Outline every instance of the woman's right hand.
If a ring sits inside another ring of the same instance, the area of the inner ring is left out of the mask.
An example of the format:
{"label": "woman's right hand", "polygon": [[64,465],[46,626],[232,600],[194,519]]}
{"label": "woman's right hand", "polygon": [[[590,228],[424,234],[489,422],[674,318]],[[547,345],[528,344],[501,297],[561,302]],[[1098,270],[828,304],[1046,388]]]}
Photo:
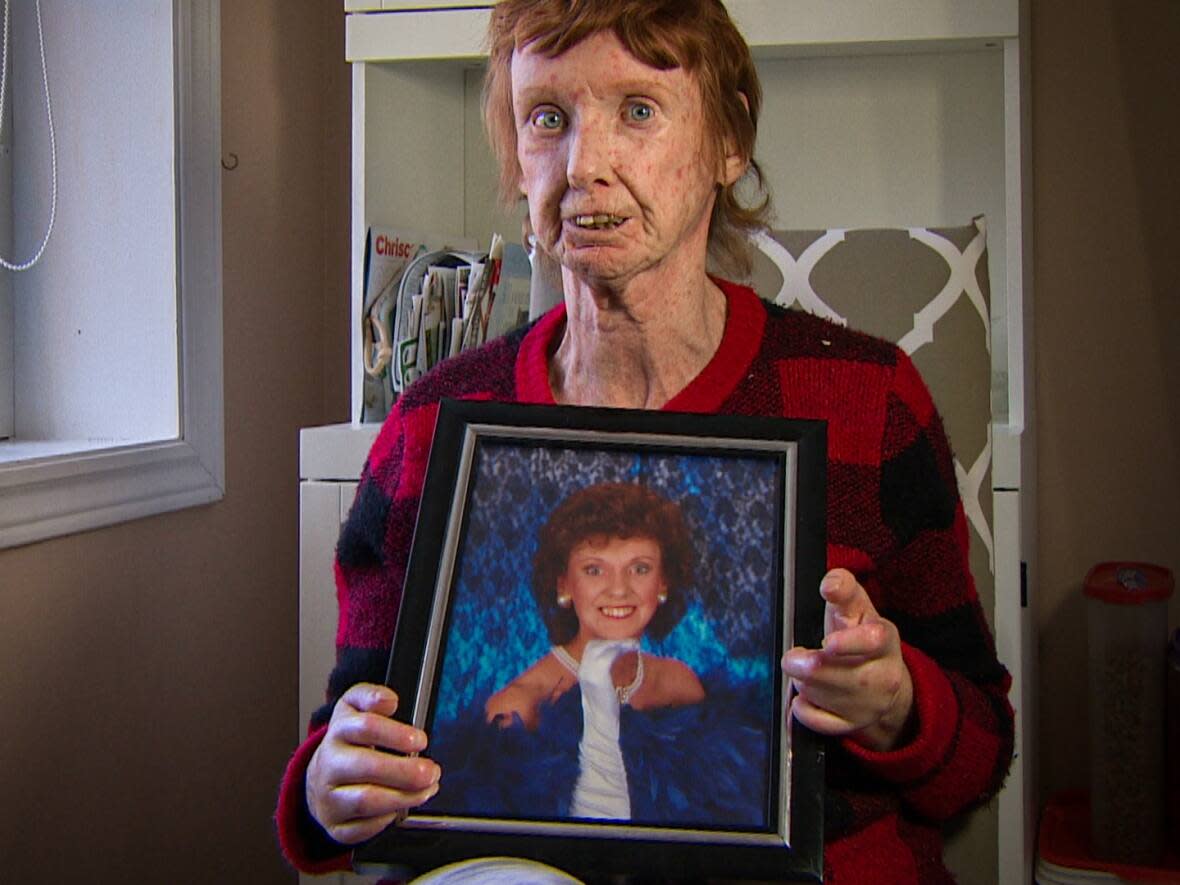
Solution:
{"label": "woman's right hand", "polygon": [[362,683],[352,686],[336,703],[325,737],[311,758],[306,775],[306,795],[311,814],[337,843],[356,844],[378,834],[408,809],[424,803],[439,790],[440,766],[425,757],[405,755],[423,751],[428,743],[425,732],[390,718],[399,705],[396,693],[384,686]]}

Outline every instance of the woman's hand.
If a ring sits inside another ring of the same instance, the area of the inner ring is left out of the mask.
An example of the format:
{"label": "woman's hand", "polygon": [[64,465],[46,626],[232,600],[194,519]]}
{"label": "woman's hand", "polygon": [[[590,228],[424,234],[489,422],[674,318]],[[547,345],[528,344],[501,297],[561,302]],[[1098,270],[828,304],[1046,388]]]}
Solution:
{"label": "woman's hand", "polygon": [[427,744],[425,732],[389,718],[398,706],[398,696],[387,687],[363,683],[352,686],[336,704],[326,733],[309,764],[306,777],[306,795],[311,814],[336,842],[356,844],[378,834],[410,808],[420,805],[438,792],[440,767],[429,759],[404,755],[424,750]]}
{"label": "woman's hand", "polygon": [[901,654],[900,638],[896,626],[878,614],[867,593],[850,572],[839,568],[826,574],[819,591],[825,600],[825,636],[821,650],[794,647],[783,657],[782,666],[798,693],[790,707],[796,719],[818,733],[847,737],[874,751],[894,749],[906,737],[913,710],[913,682]]}

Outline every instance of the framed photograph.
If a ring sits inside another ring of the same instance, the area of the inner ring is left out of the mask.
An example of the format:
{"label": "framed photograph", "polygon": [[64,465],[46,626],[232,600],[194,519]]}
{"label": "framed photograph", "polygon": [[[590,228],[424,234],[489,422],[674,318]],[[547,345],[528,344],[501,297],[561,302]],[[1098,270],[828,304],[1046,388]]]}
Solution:
{"label": "framed photograph", "polygon": [[440,407],[387,678],[401,700],[396,716],[425,730],[442,773],[439,794],[353,853],[360,871],[418,873],[469,857],[510,856],[544,862],[590,880],[610,875],[822,881],[823,742],[786,715],[791,692],[778,664],[787,648],[820,644],[823,606],[817,589],[826,565],[826,423],[817,421],[446,401]]}

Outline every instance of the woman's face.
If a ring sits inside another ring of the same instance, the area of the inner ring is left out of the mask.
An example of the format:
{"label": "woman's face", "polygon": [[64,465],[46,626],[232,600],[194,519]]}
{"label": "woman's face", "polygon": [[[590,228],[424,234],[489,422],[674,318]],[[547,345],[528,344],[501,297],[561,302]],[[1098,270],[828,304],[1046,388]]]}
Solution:
{"label": "woman's face", "polygon": [[696,77],[679,68],[661,71],[638,60],[609,32],[600,32],[553,59],[526,48],[513,54],[511,65],[512,94],[522,190],[527,198],[531,224],[543,247],[565,267],[586,281],[620,287],[646,270],[674,261],[704,265],[709,223],[717,186],[737,179],[744,167],[737,159],[720,164],[709,156],[701,91]]}
{"label": "woman's face", "polygon": [[639,638],[660,605],[660,596],[667,593],[660,545],[654,539],[640,537],[624,538],[582,540],[571,549],[565,573],[557,579],[558,597],[569,596],[579,622],[578,640]]}

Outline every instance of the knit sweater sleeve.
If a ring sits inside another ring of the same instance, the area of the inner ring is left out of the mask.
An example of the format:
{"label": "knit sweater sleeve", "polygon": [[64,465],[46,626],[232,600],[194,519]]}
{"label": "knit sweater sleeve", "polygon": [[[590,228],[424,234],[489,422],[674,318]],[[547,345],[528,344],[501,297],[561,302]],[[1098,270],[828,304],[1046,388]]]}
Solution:
{"label": "knit sweater sleeve", "polygon": [[306,803],[305,777],[310,760],[323,737],[336,701],[350,686],[362,682],[383,683],[401,592],[422,475],[417,462],[424,459],[419,438],[425,430],[427,447],[436,409],[423,409],[408,415],[398,404],[384,424],[362,470],[357,493],[336,547],[335,573],[338,611],[336,664],[330,676],[324,704],[312,714],[307,737],[290,758],[282,782],[275,818],[280,846],[289,863],[304,872],[319,873],[348,868],[348,847],[335,842],[311,816]]}
{"label": "knit sweater sleeve", "polygon": [[324,704],[312,714],[306,738],[290,759],[283,776],[275,818],[280,846],[287,860],[298,869],[315,873],[347,868],[349,848],[333,841],[311,816],[306,803],[305,779],[308,765],[325,732],[335,704],[347,689],[360,682],[384,683],[440,400],[445,397],[512,400],[514,359],[525,330],[521,330],[442,363],[410,387],[396,403],[371,448],[360,477],[357,492],[336,546],[335,577],[338,613],[335,666],[329,678]]}
{"label": "knit sweater sleeve", "polygon": [[866,589],[883,616],[896,623],[903,643],[903,656],[913,680],[917,730],[912,740],[891,752],[872,752],[846,739],[843,748],[874,774],[898,786],[902,800],[917,816],[944,821],[988,800],[1001,787],[1013,750],[1014,716],[1007,698],[1010,677],[998,659],[968,564],[968,530],[949,444],[927,388],[909,358],[900,353],[887,399],[881,463],[880,510],[883,523],[892,536],[891,552],[865,580]]}

